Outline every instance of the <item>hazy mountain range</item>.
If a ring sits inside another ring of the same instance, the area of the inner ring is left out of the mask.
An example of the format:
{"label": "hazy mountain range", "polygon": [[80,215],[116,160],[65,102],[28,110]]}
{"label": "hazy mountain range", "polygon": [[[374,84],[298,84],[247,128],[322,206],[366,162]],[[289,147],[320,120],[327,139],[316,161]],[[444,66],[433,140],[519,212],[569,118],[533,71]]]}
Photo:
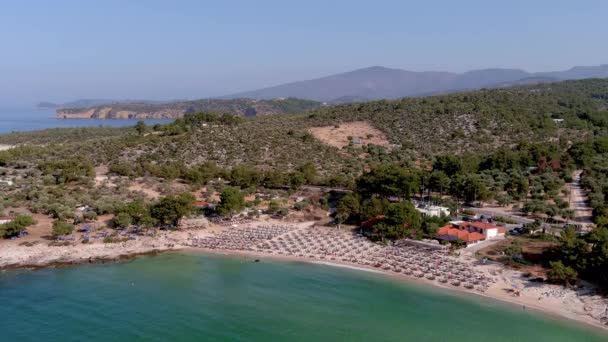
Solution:
{"label": "hazy mountain range", "polygon": [[[493,88],[576,79],[595,78],[608,78],[608,64],[597,66],[588,66],[576,67],[563,71],[530,73],[519,69],[503,69],[499,68],[476,70],[460,73],[433,71],[418,72],[375,66],[310,80],[299,81],[261,89],[224,96],[214,100],[248,99],[255,100],[267,100],[281,98],[292,98],[326,102],[330,104],[337,104],[406,97],[431,95],[483,88]],[[60,104],[42,102],[38,104],[38,108],[57,109],[59,114],[76,113],[68,109],[80,109],[104,106],[114,111],[118,108],[131,110],[140,117],[153,116],[170,107],[182,115],[185,110],[184,103],[189,101],[180,100],[166,101],[97,99],[84,99]],[[244,114],[239,109],[236,114]],[[220,107],[224,108],[226,104],[222,103]],[[146,107],[146,112],[140,109]],[[130,104],[128,107],[120,106]],[[214,106],[204,108],[210,109]]]}
{"label": "hazy mountain range", "polygon": [[391,99],[412,96],[420,96],[474,89],[499,87],[574,79],[595,78],[608,78],[608,64],[598,66],[576,67],[563,71],[531,73],[517,69],[503,69],[499,68],[476,70],[460,73],[433,71],[418,72],[375,66],[310,80],[299,81],[266,88],[229,95],[223,98],[237,98],[268,99],[286,97],[292,97],[334,103],[359,102],[368,100]]}

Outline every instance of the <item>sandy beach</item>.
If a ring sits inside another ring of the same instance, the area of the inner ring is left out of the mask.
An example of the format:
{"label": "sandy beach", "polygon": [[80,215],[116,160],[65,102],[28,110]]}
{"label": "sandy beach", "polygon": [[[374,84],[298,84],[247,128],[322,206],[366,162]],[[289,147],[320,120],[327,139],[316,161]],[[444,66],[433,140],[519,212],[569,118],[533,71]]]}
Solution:
{"label": "sandy beach", "polygon": [[[269,258],[286,261],[303,262],[341,267],[378,274],[402,281],[434,286],[458,293],[465,293],[501,301],[527,309],[533,309],[557,317],[565,318],[608,330],[608,300],[598,295],[592,286],[584,285],[575,289],[569,289],[554,285],[531,281],[520,272],[506,268],[499,264],[484,264],[465,254],[458,257],[449,257],[455,264],[464,265],[472,270],[477,276],[481,275],[491,280],[482,291],[477,287],[466,288],[462,285],[454,286],[451,281],[442,282],[434,277],[428,277],[417,274],[407,274],[394,268],[380,267],[376,264],[365,265],[359,260],[354,262],[349,259],[322,259],[317,255],[291,255],[279,254],[278,249],[260,250],[255,248],[227,249],[198,247],[197,243],[204,241],[216,241],[225,232],[234,230],[212,225],[210,228],[157,233],[154,237],[147,236],[118,243],[104,243],[100,241],[86,244],[74,242],[56,245],[47,241],[40,241],[6,240],[0,242],[0,269],[17,268],[38,268],[47,266],[117,260],[144,254],[168,251],[184,253],[209,253],[260,259]],[[313,222],[290,224],[289,234],[293,234],[311,229]],[[375,253],[385,253],[393,248],[370,243]],[[260,238],[261,243],[271,242],[287,235],[281,231],[278,236]],[[267,227],[269,222],[253,222],[246,227]],[[318,230],[326,228],[313,227]]]}

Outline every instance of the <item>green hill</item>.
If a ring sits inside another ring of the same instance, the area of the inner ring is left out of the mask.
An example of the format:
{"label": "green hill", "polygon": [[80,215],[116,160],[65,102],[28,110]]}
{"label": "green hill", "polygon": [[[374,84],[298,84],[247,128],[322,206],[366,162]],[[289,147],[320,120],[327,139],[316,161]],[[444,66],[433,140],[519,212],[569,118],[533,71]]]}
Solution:
{"label": "green hill", "polygon": [[[473,91],[440,96],[412,98],[390,101],[380,101],[321,108],[297,115],[273,115],[249,118],[236,125],[183,126],[176,130],[175,124],[155,127],[156,131],[140,137],[133,128],[112,128],[61,129],[23,133],[16,133],[0,136],[0,144],[28,143],[35,144],[61,143],[61,145],[34,149],[39,152],[22,152],[21,158],[57,158],[81,154],[97,163],[110,163],[175,162],[192,165],[210,161],[226,167],[246,163],[266,168],[292,169],[305,161],[311,161],[323,172],[351,175],[360,174],[369,163],[392,160],[407,163],[430,160],[432,156],[442,153],[487,152],[502,146],[512,146],[522,141],[567,143],[580,140],[604,130],[608,125],[608,79],[591,79],[499,89]],[[312,127],[335,127],[349,122],[366,122],[384,134],[389,147],[359,144],[354,136],[350,145],[340,149],[322,142],[309,132]],[[279,101],[285,105],[282,110],[294,111],[302,107]]]}

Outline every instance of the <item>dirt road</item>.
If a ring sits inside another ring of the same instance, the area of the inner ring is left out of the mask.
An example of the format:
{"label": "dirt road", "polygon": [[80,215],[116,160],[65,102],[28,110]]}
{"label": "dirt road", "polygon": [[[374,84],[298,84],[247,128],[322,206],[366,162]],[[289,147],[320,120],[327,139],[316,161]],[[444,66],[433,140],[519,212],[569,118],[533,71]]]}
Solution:
{"label": "dirt road", "polygon": [[585,231],[589,229],[592,223],[592,208],[588,205],[587,201],[587,197],[585,192],[581,185],[581,178],[582,170],[576,170],[572,175],[573,182],[569,184],[570,194],[570,206],[575,212],[575,222],[582,225]]}

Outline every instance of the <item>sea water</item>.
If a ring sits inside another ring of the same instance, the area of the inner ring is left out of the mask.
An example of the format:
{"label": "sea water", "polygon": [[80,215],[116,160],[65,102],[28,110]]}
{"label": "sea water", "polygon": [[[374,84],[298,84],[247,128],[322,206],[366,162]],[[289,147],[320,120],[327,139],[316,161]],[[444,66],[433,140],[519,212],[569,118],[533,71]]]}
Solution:
{"label": "sea water", "polygon": [[399,281],[376,274],[316,264],[263,260],[259,263],[248,257],[227,257],[208,255],[163,254],[159,256],[138,258],[131,262],[87,265],[32,271],[7,271],[0,273],[0,340],[5,341],[489,341],[549,341],[607,341],[606,336],[587,326],[546,317],[518,307],[510,307],[482,297],[467,296]]}
{"label": "sea water", "polygon": [[[15,132],[40,130],[50,128],[99,127],[97,126],[111,127],[134,126],[139,120],[124,119],[116,120],[90,119],[58,119],[54,117],[56,111],[52,110],[18,109],[0,109],[0,134]],[[162,123],[167,123],[174,120],[169,119],[146,119],[145,122],[149,124]]]}

